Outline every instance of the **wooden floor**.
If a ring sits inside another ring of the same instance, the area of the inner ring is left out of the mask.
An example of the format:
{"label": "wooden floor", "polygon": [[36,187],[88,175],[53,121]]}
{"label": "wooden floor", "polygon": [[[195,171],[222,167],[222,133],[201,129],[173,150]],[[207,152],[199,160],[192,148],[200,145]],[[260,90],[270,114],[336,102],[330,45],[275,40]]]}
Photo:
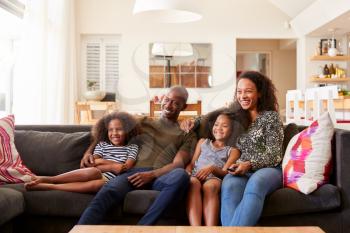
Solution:
{"label": "wooden floor", "polygon": [[179,226],[132,226],[110,225],[76,225],[69,233],[325,233],[318,227],[201,227]]}

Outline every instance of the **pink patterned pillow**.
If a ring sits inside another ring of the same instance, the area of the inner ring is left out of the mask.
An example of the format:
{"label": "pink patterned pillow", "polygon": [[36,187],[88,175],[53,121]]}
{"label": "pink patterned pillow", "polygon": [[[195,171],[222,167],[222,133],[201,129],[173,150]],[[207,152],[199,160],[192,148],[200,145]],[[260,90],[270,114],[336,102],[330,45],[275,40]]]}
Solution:
{"label": "pink patterned pillow", "polygon": [[15,147],[14,140],[14,117],[15,116],[11,115],[0,119],[0,184],[9,183],[20,183],[24,182],[29,181],[34,174],[23,164],[21,159]]}
{"label": "pink patterned pillow", "polygon": [[283,174],[283,183],[284,187],[289,187],[308,195],[322,185],[328,182],[331,170],[331,141],[334,131],[333,125],[328,112],[326,112],[317,120],[313,122],[310,126],[292,138],[289,143],[286,150],[282,164]]}

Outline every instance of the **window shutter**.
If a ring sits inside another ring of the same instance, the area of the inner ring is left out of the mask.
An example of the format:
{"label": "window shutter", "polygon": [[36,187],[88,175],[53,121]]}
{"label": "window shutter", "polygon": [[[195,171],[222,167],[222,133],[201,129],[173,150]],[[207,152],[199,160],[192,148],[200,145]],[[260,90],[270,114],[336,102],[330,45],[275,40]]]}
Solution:
{"label": "window shutter", "polygon": [[82,61],[85,62],[82,64],[83,70],[83,86],[87,88],[87,81],[92,81],[96,82],[95,88],[101,90],[108,92],[116,93],[119,79],[119,37],[102,36],[95,35],[91,36],[85,36],[83,39],[83,57]]}
{"label": "window shutter", "polygon": [[119,45],[116,43],[110,42],[112,43],[106,43],[104,49],[105,47],[105,81],[104,85],[107,92],[116,92],[117,88],[117,84],[119,79]]}
{"label": "window shutter", "polygon": [[85,66],[86,74],[86,80],[89,81],[93,81],[97,83],[95,85],[96,89],[100,89],[100,85],[101,69],[100,70],[101,62],[101,43],[91,42],[87,42],[86,45],[86,68]]}

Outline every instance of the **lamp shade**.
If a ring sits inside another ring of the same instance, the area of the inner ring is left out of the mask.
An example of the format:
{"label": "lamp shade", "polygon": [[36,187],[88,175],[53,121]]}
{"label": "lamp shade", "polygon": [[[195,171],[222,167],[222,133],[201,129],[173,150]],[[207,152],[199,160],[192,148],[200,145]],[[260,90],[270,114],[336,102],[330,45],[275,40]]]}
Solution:
{"label": "lamp shade", "polygon": [[199,12],[198,7],[201,2],[198,0],[135,0],[135,6],[134,4],[133,14],[143,15],[143,16],[147,17],[152,21],[160,22],[165,23],[182,23],[195,21],[199,20],[203,17]]}
{"label": "lamp shade", "polygon": [[160,56],[192,56],[193,54],[193,49],[191,44],[189,43],[165,43],[157,42],[153,44],[151,52],[153,55]]}

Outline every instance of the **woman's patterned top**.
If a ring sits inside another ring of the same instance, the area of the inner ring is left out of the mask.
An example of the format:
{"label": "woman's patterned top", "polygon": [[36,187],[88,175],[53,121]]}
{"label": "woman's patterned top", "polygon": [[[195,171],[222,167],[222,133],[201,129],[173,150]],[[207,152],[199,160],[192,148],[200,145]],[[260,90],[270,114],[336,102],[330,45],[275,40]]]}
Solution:
{"label": "woman's patterned top", "polygon": [[283,125],[280,118],[278,113],[274,111],[265,111],[257,116],[256,120],[252,123],[248,129],[247,133],[243,134],[238,140],[237,144],[237,148],[241,151],[241,155],[237,162],[237,163],[246,161],[250,161],[253,171],[266,167],[273,167],[278,166],[282,159],[282,155],[283,131]]}

